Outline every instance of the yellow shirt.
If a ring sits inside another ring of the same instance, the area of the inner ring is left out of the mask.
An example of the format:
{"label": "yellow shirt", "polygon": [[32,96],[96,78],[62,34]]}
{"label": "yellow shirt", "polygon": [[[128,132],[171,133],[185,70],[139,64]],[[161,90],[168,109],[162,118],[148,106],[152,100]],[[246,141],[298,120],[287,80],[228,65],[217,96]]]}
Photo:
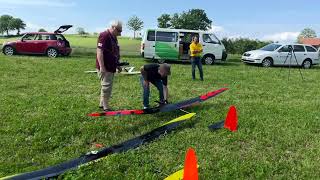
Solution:
{"label": "yellow shirt", "polygon": [[202,45],[199,43],[195,44],[193,41],[190,45],[190,56],[195,57],[200,57],[201,55],[201,53],[200,52],[198,53],[193,53],[193,51],[198,51],[202,51],[203,49]]}

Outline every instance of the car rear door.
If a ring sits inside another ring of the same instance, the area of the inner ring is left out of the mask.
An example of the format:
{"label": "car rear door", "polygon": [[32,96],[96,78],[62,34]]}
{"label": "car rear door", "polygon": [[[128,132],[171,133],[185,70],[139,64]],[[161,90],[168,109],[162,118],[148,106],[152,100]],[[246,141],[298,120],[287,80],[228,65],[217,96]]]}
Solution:
{"label": "car rear door", "polygon": [[179,53],[179,49],[178,32],[170,32],[160,31],[156,31],[155,51],[155,57],[156,59],[173,60],[178,60]]}
{"label": "car rear door", "polygon": [[307,55],[307,53],[304,46],[302,45],[294,45],[293,48],[294,54],[296,57],[296,61],[293,57],[293,61],[291,61],[291,65],[300,65],[298,66],[302,65],[303,61],[308,58]]}
{"label": "car rear door", "polygon": [[314,62],[319,60],[319,56],[318,52],[314,47],[310,46],[305,46],[305,47],[307,51],[307,55],[311,60],[312,58],[313,64]]}

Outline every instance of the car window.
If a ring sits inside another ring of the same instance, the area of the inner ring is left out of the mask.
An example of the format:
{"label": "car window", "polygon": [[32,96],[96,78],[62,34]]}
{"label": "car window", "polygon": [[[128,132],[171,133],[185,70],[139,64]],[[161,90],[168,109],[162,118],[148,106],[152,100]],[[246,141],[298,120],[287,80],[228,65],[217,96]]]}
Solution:
{"label": "car window", "polygon": [[155,41],[155,31],[148,31],[147,38],[148,41]]}
{"label": "car window", "polygon": [[284,46],[278,50],[280,51],[278,52],[290,52],[292,48],[290,49],[288,45]]}
{"label": "car window", "polygon": [[175,32],[164,32],[158,31],[156,34],[156,41],[169,42],[177,42],[177,33]]}
{"label": "car window", "polygon": [[65,40],[64,36],[60,34],[57,34],[56,36],[57,40],[61,41]]}
{"label": "car window", "polygon": [[39,40],[50,40],[50,36],[46,34],[39,34],[36,39]]}
{"label": "car window", "polygon": [[294,45],[294,49],[293,47],[294,51],[295,52],[305,52],[305,50],[304,46],[300,45]]}
{"label": "car window", "polygon": [[56,35],[52,34],[50,34],[49,37],[50,40],[57,40],[57,39]]}
{"label": "car window", "polygon": [[316,52],[318,51],[314,48],[310,46],[305,46],[308,52]]}
{"label": "car window", "polygon": [[260,49],[260,50],[269,51],[274,51],[280,47],[282,46],[278,44],[270,44],[268,45],[267,45]]}
{"label": "car window", "polygon": [[216,37],[215,35],[211,34],[203,34],[203,41],[204,43],[208,43],[219,44],[220,42]]}
{"label": "car window", "polygon": [[35,40],[36,36],[36,34],[26,34],[25,37],[24,35],[22,39],[25,40]]}

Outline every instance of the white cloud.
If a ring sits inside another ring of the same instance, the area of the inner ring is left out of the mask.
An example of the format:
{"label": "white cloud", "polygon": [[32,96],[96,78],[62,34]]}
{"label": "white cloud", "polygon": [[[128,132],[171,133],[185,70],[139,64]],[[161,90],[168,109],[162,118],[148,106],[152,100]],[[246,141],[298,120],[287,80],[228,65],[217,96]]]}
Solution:
{"label": "white cloud", "polygon": [[58,7],[71,7],[76,5],[76,3],[74,2],[65,1],[59,0],[59,1],[41,0],[0,0],[0,4],[3,5],[23,6],[41,6]]}
{"label": "white cloud", "polygon": [[298,32],[279,32],[281,33],[277,33],[263,36],[262,39],[263,40],[279,42],[292,42],[296,41],[297,38],[300,33]]}
{"label": "white cloud", "polygon": [[210,30],[209,29],[210,32],[219,33],[224,31],[224,28],[221,26],[212,26]]}

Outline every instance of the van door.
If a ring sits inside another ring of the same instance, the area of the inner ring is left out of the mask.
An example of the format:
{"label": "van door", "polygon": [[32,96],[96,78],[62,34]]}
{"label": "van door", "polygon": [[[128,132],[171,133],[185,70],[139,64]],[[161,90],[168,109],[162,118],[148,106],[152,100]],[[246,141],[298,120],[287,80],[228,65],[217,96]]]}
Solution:
{"label": "van door", "polygon": [[200,42],[203,46],[203,55],[209,54],[213,54],[215,57],[215,59],[221,60],[222,58],[222,54],[224,49],[220,41],[214,34],[205,33],[200,36]]}
{"label": "van door", "polygon": [[155,58],[157,59],[170,60],[178,60],[179,53],[179,49],[178,32],[172,32],[156,31],[155,53],[156,54]]}
{"label": "van door", "polygon": [[317,50],[313,47],[309,46],[305,46],[305,47],[307,51],[308,56],[311,60],[312,58],[313,64],[314,62],[315,60],[317,62],[319,58],[319,55]]}
{"label": "van door", "polygon": [[155,56],[155,31],[153,30],[149,30],[146,34],[146,35],[144,43],[144,58],[154,58]]}

